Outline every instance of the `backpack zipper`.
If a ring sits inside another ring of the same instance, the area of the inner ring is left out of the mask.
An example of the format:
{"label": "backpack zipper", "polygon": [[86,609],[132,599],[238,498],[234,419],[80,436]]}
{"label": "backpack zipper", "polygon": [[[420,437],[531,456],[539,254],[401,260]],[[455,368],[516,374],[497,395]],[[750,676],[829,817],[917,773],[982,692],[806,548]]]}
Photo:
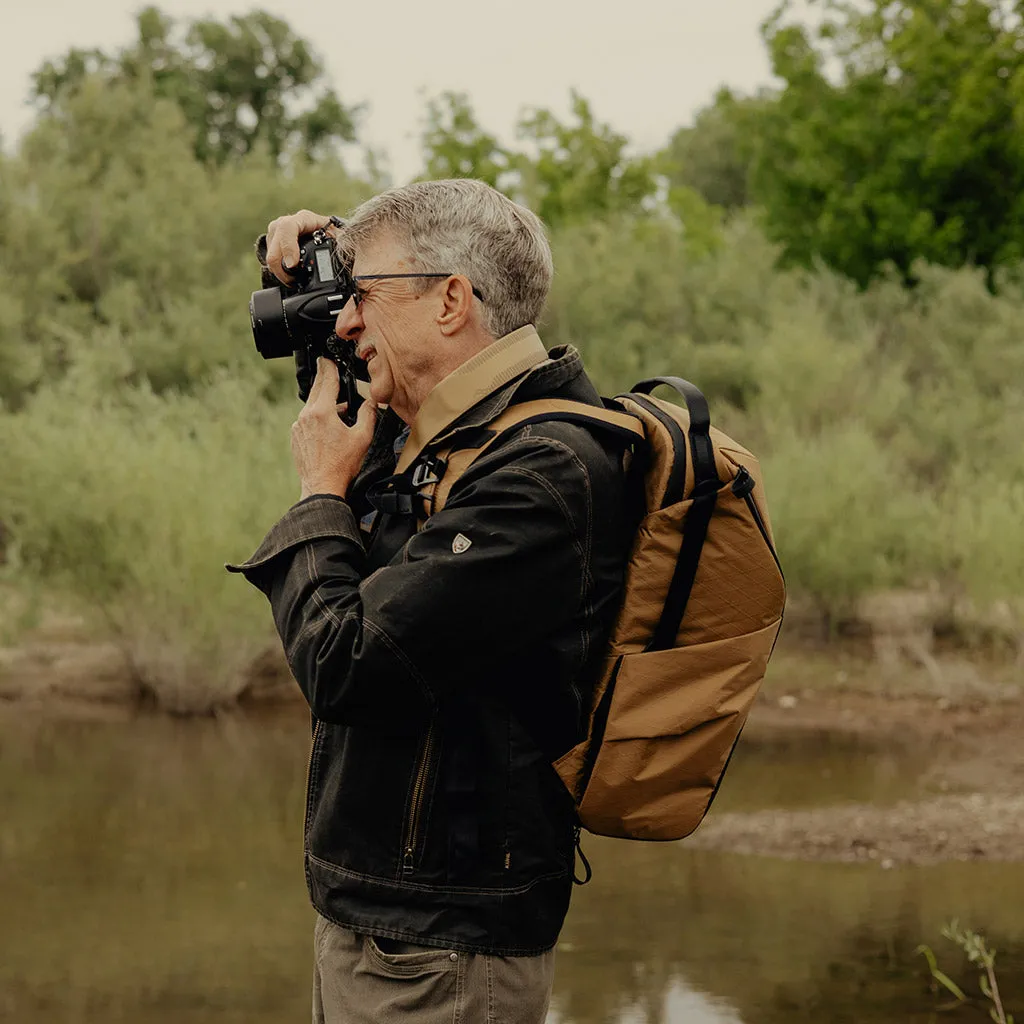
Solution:
{"label": "backpack zipper", "polygon": [[767,529],[756,503],[753,498],[753,491],[756,485],[755,480],[746,468],[741,465],[732,485],[734,495],[744,500],[778,568],[782,573],[782,567]]}
{"label": "backpack zipper", "polygon": [[432,723],[428,730],[414,780],[409,821],[405,835],[402,869],[404,873],[411,872],[414,868],[415,851],[418,844],[421,825],[422,808],[434,745],[434,726]]}
{"label": "backpack zipper", "polygon": [[[740,465],[731,487],[734,494],[744,500],[782,576],[782,568],[763,519],[752,495],[756,482],[745,466]],[[701,821],[703,821],[717,796],[725,775],[739,742],[743,729],[742,725],[734,741],[705,808]],[[773,651],[779,635],[778,631],[772,646]]]}

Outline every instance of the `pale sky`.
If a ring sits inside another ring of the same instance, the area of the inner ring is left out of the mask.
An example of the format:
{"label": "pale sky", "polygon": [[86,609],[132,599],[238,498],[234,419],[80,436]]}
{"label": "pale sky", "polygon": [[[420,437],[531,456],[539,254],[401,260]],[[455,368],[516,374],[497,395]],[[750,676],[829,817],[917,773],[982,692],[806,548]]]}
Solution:
{"label": "pale sky", "polygon": [[[659,147],[725,84],[746,92],[771,81],[758,26],[776,5],[776,0],[521,0],[512,3],[460,0],[393,0],[301,3],[296,0],[167,0],[156,5],[174,17],[224,17],[259,7],[285,19],[323,58],[333,84],[345,104],[364,102],[369,106],[360,128],[362,141],[387,150],[396,184],[409,179],[421,168],[418,143],[426,95],[450,89],[469,92],[480,123],[507,143],[513,141],[516,118],[524,106],[542,106],[566,117],[571,87],[590,99],[596,116],[632,139],[639,151]],[[0,129],[8,149],[33,115],[25,105],[30,73],[46,58],[60,55],[73,45],[111,50],[134,39],[133,12],[145,4],[127,0],[0,0]]]}

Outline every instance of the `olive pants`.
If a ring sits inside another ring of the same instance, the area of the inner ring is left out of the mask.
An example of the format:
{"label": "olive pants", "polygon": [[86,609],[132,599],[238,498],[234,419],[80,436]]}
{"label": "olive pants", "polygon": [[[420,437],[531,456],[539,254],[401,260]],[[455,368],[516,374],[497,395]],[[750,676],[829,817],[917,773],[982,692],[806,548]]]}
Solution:
{"label": "olive pants", "polygon": [[543,1024],[546,1016],[554,974],[554,949],[536,956],[506,957],[466,953],[359,935],[317,916],[314,939],[313,1024]]}

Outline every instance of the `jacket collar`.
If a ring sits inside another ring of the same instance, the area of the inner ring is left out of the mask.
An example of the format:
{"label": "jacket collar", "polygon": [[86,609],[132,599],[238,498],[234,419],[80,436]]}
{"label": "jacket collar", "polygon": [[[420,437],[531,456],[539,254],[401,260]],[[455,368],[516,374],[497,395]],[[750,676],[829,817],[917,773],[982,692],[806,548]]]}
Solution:
{"label": "jacket collar", "polygon": [[409,437],[399,459],[395,472],[400,473],[410,466],[427,444],[451,426],[477,404],[527,372],[550,360],[534,325],[528,324],[502,337],[465,362],[436,385],[423,402],[412,424]]}

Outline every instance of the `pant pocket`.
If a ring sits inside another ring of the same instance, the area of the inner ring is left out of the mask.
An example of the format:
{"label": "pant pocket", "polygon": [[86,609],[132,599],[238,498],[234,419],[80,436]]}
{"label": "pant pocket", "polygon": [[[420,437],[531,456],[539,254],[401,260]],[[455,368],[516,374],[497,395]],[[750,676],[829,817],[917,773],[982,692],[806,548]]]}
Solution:
{"label": "pant pocket", "polygon": [[403,942],[392,943],[384,939],[379,941],[372,936],[363,936],[364,962],[369,973],[379,973],[386,977],[405,978],[426,974],[451,974],[457,972],[461,954],[451,950],[417,945]]}
{"label": "pant pocket", "polygon": [[376,1024],[450,1024],[463,1018],[462,1003],[465,954],[450,950],[423,947],[401,952],[384,951],[371,936],[363,938],[361,956],[353,971],[346,997],[353,1005],[348,1015],[338,1019],[348,1024],[349,1020]]}

